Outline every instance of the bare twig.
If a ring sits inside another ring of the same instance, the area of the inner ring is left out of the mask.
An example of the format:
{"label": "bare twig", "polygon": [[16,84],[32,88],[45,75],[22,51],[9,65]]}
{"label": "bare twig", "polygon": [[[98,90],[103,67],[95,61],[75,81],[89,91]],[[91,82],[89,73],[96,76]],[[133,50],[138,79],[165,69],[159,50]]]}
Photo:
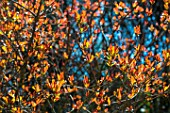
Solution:
{"label": "bare twig", "polygon": [[52,110],[53,113],[56,113],[55,109],[53,108],[48,98],[47,101],[49,105]]}
{"label": "bare twig", "polygon": [[36,14],[27,8],[23,6],[17,2],[13,0],[11,0],[12,2],[18,5],[23,8],[29,12],[30,12],[35,18]]}
{"label": "bare twig", "polygon": [[74,87],[79,89],[91,91],[91,92],[95,92],[93,89],[87,88],[81,86],[77,86],[73,85],[73,86],[68,84],[64,84],[63,87]]}

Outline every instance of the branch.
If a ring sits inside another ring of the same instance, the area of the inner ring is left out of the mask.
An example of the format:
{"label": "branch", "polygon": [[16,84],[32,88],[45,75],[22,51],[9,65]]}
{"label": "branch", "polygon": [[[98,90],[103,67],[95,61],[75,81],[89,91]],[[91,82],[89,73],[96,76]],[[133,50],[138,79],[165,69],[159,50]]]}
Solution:
{"label": "branch", "polygon": [[18,5],[23,8],[29,12],[30,12],[35,18],[36,14],[27,8],[23,6],[17,2],[13,0],[11,0],[12,2]]}
{"label": "branch", "polygon": [[38,11],[34,19],[33,30],[32,31],[32,35],[28,44],[28,53],[29,51],[29,50],[33,49],[31,45],[33,43],[34,35],[36,28],[37,25],[35,24],[37,23],[39,19],[39,15],[42,4],[42,0],[40,2],[40,7],[39,5]]}
{"label": "branch", "polygon": [[79,89],[91,91],[91,92],[95,92],[93,89],[87,88],[81,86],[77,86],[73,85],[73,86],[68,84],[64,84],[63,87],[74,87]]}
{"label": "branch", "polygon": [[[132,100],[133,99],[138,95],[141,89],[139,88],[137,93],[131,98],[123,100],[116,102],[118,101],[114,101],[110,104],[116,104],[121,103]],[[107,104],[102,105],[106,107],[109,106],[111,106]]]}

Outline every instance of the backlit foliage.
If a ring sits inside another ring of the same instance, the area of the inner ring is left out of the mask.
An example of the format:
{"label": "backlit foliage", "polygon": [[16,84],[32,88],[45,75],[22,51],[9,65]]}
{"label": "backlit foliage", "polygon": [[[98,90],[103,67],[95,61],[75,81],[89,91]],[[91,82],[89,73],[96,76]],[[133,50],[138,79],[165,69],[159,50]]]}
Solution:
{"label": "backlit foliage", "polygon": [[103,112],[107,113],[118,112],[135,112],[145,103],[159,97],[169,98],[170,60],[170,17],[169,12],[170,0],[137,0],[133,1],[127,0],[41,0],[2,0],[0,3],[0,89],[0,111],[21,113],[29,112],[68,112],[88,112],[99,113]]}

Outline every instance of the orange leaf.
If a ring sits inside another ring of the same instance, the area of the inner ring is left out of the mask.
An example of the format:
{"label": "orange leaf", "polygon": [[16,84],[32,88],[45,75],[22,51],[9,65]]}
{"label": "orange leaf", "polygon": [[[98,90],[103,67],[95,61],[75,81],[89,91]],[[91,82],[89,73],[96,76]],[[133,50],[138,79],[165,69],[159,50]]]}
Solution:
{"label": "orange leaf", "polygon": [[7,104],[8,102],[8,97],[3,96],[2,98]]}
{"label": "orange leaf", "polygon": [[33,101],[31,101],[32,107],[36,107],[38,105]]}
{"label": "orange leaf", "polygon": [[90,84],[89,81],[88,77],[86,76],[84,76],[84,78],[83,82],[85,87],[88,88]]}
{"label": "orange leaf", "polygon": [[131,75],[130,79],[132,86],[133,86],[136,81],[134,77],[132,76]]}
{"label": "orange leaf", "polygon": [[120,101],[122,99],[122,95],[121,92],[122,88],[118,88],[120,89],[117,89],[117,97]]}
{"label": "orange leaf", "polygon": [[139,89],[135,89],[133,88],[131,92],[132,93],[128,95],[128,98],[132,99],[135,94],[138,90]]}
{"label": "orange leaf", "polygon": [[158,54],[156,55],[155,56],[156,60],[160,62],[161,60],[161,58],[159,54]]}
{"label": "orange leaf", "polygon": [[106,77],[106,79],[108,82],[112,82],[112,76],[111,78],[108,74]]}
{"label": "orange leaf", "polygon": [[68,59],[68,55],[65,51],[63,55],[64,57],[64,58]]}
{"label": "orange leaf", "polygon": [[141,34],[140,27],[140,25],[139,25],[135,27],[134,30],[135,34],[137,35]]}
{"label": "orange leaf", "polygon": [[33,88],[36,92],[40,92],[41,90],[39,84],[34,85],[36,86],[32,86],[32,90]]}
{"label": "orange leaf", "polygon": [[91,63],[93,61],[94,57],[95,56],[90,54],[90,52],[87,56],[88,62]]}
{"label": "orange leaf", "polygon": [[138,2],[136,0],[132,5],[134,9],[136,6],[138,6]]}
{"label": "orange leaf", "polygon": [[160,71],[158,70],[160,70],[162,66],[160,62],[159,64],[156,65],[156,70]]}
{"label": "orange leaf", "polygon": [[102,109],[101,108],[98,104],[97,109],[98,111]]}
{"label": "orange leaf", "polygon": [[150,0],[150,3],[153,4],[155,3],[155,0]]}
{"label": "orange leaf", "polygon": [[60,74],[57,74],[58,81],[64,80],[64,72],[60,72]]}
{"label": "orange leaf", "polygon": [[69,76],[68,81],[71,83],[69,84],[73,84],[74,79],[74,75],[70,75],[72,76]]}
{"label": "orange leaf", "polygon": [[150,83],[146,84],[145,92],[150,92],[150,86],[149,88],[150,84],[148,84]]}

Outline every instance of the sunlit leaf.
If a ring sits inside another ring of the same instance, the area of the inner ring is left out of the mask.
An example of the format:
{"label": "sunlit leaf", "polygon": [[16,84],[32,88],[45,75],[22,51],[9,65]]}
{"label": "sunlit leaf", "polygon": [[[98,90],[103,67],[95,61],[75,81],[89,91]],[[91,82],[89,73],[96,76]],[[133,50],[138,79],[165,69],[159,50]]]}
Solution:
{"label": "sunlit leaf", "polygon": [[12,90],[8,92],[8,95],[12,97],[13,99],[15,96],[15,92],[16,91]]}
{"label": "sunlit leaf", "polygon": [[135,3],[134,1],[132,5],[133,7],[134,9],[138,4],[138,2],[136,0]]}
{"label": "sunlit leaf", "polygon": [[90,64],[94,59],[94,55],[93,55],[89,53],[87,56],[87,59]]}
{"label": "sunlit leaf", "polygon": [[140,25],[139,25],[135,27],[134,26],[134,31],[136,35],[137,35],[141,34]]}
{"label": "sunlit leaf", "polygon": [[138,89],[132,88],[134,89],[132,89],[130,94],[128,94],[128,98],[132,99],[136,93]]}
{"label": "sunlit leaf", "polygon": [[145,92],[150,92],[150,86],[149,88],[150,84],[148,82],[146,85]]}
{"label": "sunlit leaf", "polygon": [[117,97],[120,101],[122,98],[122,93],[121,95],[122,88],[118,88],[120,89],[117,89]]}
{"label": "sunlit leaf", "polygon": [[155,3],[155,0],[150,0],[150,3],[153,4]]}
{"label": "sunlit leaf", "polygon": [[70,75],[72,76],[69,76],[68,81],[69,79],[70,84],[73,84],[74,79],[74,75]]}
{"label": "sunlit leaf", "polygon": [[36,107],[37,106],[36,102],[32,101],[31,102],[32,107]]}
{"label": "sunlit leaf", "polygon": [[101,110],[101,106],[99,104],[96,109],[99,111]]}
{"label": "sunlit leaf", "polygon": [[168,90],[169,88],[169,84],[168,86],[164,86],[164,91]]}
{"label": "sunlit leaf", "polygon": [[38,85],[40,84],[37,84],[34,86],[31,87],[37,92],[40,92],[41,90],[40,86]]}
{"label": "sunlit leaf", "polygon": [[14,112],[18,111],[17,110],[17,107],[13,107],[12,110]]}
{"label": "sunlit leaf", "polygon": [[[152,7],[151,9],[147,8],[146,9],[146,13],[148,16],[152,15]],[[150,29],[152,32],[154,28],[152,24]]]}
{"label": "sunlit leaf", "polygon": [[109,96],[107,99],[108,105],[111,105],[111,101]]}
{"label": "sunlit leaf", "polygon": [[84,78],[83,82],[85,87],[87,88],[91,85],[90,84],[89,80],[87,76],[84,76]]}
{"label": "sunlit leaf", "polygon": [[132,76],[130,76],[130,80],[132,85],[133,86],[136,81],[134,77]]}
{"label": "sunlit leaf", "polygon": [[82,107],[83,103],[81,100],[77,100],[79,101],[76,101],[76,108],[79,109]]}
{"label": "sunlit leaf", "polygon": [[8,97],[3,96],[2,98],[7,104],[8,102]]}
{"label": "sunlit leaf", "polygon": [[57,77],[58,81],[64,80],[64,72],[60,72],[60,74],[57,74]]}
{"label": "sunlit leaf", "polygon": [[2,50],[6,53],[7,53],[7,47],[6,46],[2,46]]}
{"label": "sunlit leaf", "polygon": [[160,63],[156,65],[156,70],[159,70],[157,71],[161,70],[161,68],[162,64]]}
{"label": "sunlit leaf", "polygon": [[3,35],[3,33],[0,29],[0,35]]}
{"label": "sunlit leaf", "polygon": [[65,51],[63,54],[64,58],[68,59],[68,55]]}

